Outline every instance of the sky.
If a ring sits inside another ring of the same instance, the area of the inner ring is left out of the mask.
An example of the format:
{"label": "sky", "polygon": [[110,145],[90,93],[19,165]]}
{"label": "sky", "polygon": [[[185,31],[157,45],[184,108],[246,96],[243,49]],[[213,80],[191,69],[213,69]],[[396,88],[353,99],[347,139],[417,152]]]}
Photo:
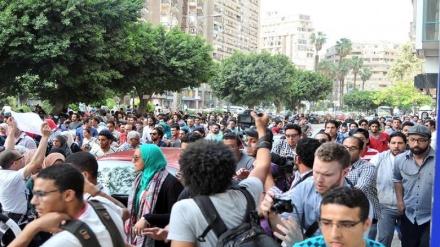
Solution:
{"label": "sky", "polygon": [[331,47],[341,38],[349,38],[352,42],[359,41],[390,41],[402,43],[406,43],[409,39],[410,22],[413,20],[413,8],[410,0],[261,0],[261,15],[263,19],[268,11],[276,11],[283,15],[305,14],[310,16],[316,31],[324,32],[327,36],[327,44],[322,48],[325,49]]}

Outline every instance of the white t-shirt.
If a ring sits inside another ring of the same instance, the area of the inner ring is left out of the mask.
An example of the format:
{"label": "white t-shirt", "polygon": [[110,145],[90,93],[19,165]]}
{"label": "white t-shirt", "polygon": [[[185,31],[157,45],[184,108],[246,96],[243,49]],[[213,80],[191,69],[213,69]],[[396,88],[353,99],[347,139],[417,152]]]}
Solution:
{"label": "white t-shirt", "polygon": [[[193,199],[186,199],[177,202],[174,205],[171,213],[170,224],[168,239],[173,240],[189,242],[193,242],[198,246],[208,247],[216,245],[217,239],[216,235],[211,231],[205,236],[206,242],[198,242],[197,237],[201,235],[208,225],[206,220],[201,211]],[[246,209],[246,198],[239,190],[228,190],[228,192],[211,195],[210,198],[214,206],[228,229],[231,229],[241,224],[245,215]],[[263,185],[261,181],[255,177],[251,177],[240,182],[239,185],[247,188],[255,201],[257,209],[263,190]]]}
{"label": "white t-shirt", "polygon": [[4,170],[0,169],[0,202],[2,205],[3,211],[10,212],[18,214],[26,214],[27,210],[27,196],[28,192],[26,188],[24,170],[23,168],[17,171],[13,170]]}
{"label": "white t-shirt", "polygon": [[[91,200],[97,200],[105,204],[110,207],[122,218],[123,210],[123,209],[118,206],[111,201],[106,198],[101,196],[97,196],[93,197],[89,194],[88,193],[84,193],[83,196],[84,201]],[[99,183],[94,187],[96,188],[104,193],[108,194],[108,195],[110,194],[108,190],[102,185]]]}
{"label": "white t-shirt", "polygon": [[[78,219],[82,221],[87,224],[94,233],[98,241],[102,247],[112,247],[113,245],[109,231],[105,227],[99,218],[92,206],[87,203],[86,205],[86,209],[83,214],[82,213]],[[82,247],[80,241],[71,233],[67,231],[62,231],[52,237],[41,246],[46,247]],[[126,236],[124,232],[123,223],[121,218],[107,203],[102,203],[110,215],[112,219],[115,223],[123,239],[125,240]]]}

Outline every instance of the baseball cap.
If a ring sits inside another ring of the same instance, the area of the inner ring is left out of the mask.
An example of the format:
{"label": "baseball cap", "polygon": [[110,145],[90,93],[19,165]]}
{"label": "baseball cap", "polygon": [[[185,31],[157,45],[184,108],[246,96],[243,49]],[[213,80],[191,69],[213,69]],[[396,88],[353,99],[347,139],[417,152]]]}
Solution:
{"label": "baseball cap", "polygon": [[414,125],[416,126],[412,126],[408,131],[408,135],[415,134],[425,136],[429,138],[431,138],[431,134],[430,130],[426,127],[422,125]]}

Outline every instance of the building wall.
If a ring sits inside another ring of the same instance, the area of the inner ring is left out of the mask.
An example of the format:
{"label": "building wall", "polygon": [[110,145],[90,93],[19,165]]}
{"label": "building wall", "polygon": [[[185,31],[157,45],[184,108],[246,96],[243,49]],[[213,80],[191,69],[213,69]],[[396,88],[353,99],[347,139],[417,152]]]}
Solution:
{"label": "building wall", "polygon": [[[380,90],[394,84],[387,76],[388,71],[394,61],[398,56],[400,43],[396,43],[383,41],[384,42],[352,42],[352,52],[345,58],[350,59],[354,56],[357,56],[363,58],[363,67],[367,67],[372,71],[373,75],[365,84],[365,90]],[[323,60],[331,61],[335,63],[339,63],[339,57],[337,54],[335,45],[327,50]],[[354,75],[350,72],[345,79],[346,84],[354,83]],[[358,73],[356,80],[356,85],[361,88],[362,82]]]}
{"label": "building wall", "polygon": [[279,16],[275,13],[272,13],[261,20],[260,43],[259,51],[268,51],[271,54],[282,54],[287,56],[298,68],[309,70],[314,70],[314,46],[310,42],[310,35],[315,32],[310,16],[306,15],[283,16]]}

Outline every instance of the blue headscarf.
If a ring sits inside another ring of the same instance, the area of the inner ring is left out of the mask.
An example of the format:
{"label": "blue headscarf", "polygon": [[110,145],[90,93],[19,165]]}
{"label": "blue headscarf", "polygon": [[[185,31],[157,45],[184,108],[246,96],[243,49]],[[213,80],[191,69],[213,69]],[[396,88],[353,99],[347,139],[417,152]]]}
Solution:
{"label": "blue headscarf", "polygon": [[170,140],[171,138],[171,129],[169,125],[164,122],[159,122],[159,124],[158,125],[162,127],[163,127],[164,131],[164,135],[166,135],[167,139]]}
{"label": "blue headscarf", "polygon": [[144,162],[144,169],[142,172],[139,190],[136,195],[136,201],[135,205],[138,205],[139,198],[142,192],[142,191],[146,190],[151,180],[157,172],[165,168],[167,164],[166,158],[161,150],[157,145],[153,144],[144,144],[139,147],[141,152],[142,159]]}

